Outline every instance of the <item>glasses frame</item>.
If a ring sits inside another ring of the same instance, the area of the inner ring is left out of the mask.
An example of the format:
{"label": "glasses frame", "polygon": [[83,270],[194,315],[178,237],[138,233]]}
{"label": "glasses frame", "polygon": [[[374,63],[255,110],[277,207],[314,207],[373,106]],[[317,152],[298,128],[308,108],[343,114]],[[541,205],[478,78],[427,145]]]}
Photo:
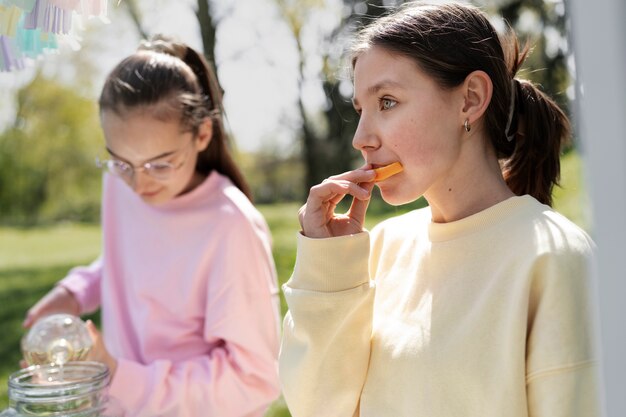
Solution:
{"label": "glasses frame", "polygon": [[[145,172],[149,177],[159,181],[166,181],[179,169],[187,162],[188,158],[186,158],[178,164],[174,164],[170,162],[164,161],[147,162],[136,166],[122,160],[114,158],[106,159],[101,159],[96,156],[95,161],[96,167],[108,172],[129,182],[133,180],[137,172]],[[186,149],[189,145],[195,143],[195,136],[186,144],[166,157],[174,157],[182,151]],[[163,174],[159,174],[155,171],[155,166],[162,169],[167,168],[170,170]],[[115,167],[121,167],[121,170]]]}

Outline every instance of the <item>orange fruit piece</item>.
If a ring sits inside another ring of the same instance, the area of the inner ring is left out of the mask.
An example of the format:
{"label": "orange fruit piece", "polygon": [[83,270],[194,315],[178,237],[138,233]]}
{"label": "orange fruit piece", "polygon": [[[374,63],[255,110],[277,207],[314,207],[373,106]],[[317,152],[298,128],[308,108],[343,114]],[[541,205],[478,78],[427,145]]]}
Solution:
{"label": "orange fruit piece", "polygon": [[375,182],[379,182],[384,180],[396,174],[400,173],[403,169],[402,165],[398,162],[394,162],[386,166],[374,169],[376,175],[374,181]]}

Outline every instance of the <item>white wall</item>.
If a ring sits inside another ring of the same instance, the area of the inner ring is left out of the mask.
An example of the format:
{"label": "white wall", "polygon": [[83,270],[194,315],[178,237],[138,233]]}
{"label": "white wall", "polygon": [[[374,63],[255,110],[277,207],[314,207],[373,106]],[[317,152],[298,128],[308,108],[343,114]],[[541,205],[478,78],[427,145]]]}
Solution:
{"label": "white wall", "polygon": [[577,111],[575,121],[581,142],[588,188],[590,192],[593,219],[592,234],[598,246],[598,264],[596,270],[600,327],[600,340],[602,355],[602,377],[604,384],[606,417],[626,417],[626,76],[626,2],[622,0],[569,0],[568,7],[572,17],[572,39],[574,44],[577,78]]}

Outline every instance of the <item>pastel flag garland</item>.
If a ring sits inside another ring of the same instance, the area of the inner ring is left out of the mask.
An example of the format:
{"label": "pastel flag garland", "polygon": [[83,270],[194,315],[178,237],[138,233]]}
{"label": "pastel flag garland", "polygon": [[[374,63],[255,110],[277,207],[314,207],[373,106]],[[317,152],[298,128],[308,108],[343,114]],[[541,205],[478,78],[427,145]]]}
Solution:
{"label": "pastel flag garland", "polygon": [[79,44],[75,34],[77,20],[92,17],[97,17],[106,22],[107,0],[0,0],[0,71],[6,71],[19,70],[25,67],[24,58],[36,58],[47,52],[58,49],[58,36],[64,37],[71,44],[75,45]]}

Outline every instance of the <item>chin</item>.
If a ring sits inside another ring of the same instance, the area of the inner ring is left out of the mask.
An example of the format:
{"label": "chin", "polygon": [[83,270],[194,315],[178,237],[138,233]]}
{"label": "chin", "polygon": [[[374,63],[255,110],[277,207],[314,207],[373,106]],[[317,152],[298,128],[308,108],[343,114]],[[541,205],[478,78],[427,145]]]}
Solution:
{"label": "chin", "polygon": [[155,195],[140,195],[140,198],[146,203],[152,205],[160,205],[172,199],[166,195],[162,193],[158,193]]}
{"label": "chin", "polygon": [[400,192],[396,189],[388,189],[384,187],[380,187],[380,194],[383,200],[388,204],[394,206],[398,206],[414,202],[422,195],[416,195],[418,196],[404,194]]}

